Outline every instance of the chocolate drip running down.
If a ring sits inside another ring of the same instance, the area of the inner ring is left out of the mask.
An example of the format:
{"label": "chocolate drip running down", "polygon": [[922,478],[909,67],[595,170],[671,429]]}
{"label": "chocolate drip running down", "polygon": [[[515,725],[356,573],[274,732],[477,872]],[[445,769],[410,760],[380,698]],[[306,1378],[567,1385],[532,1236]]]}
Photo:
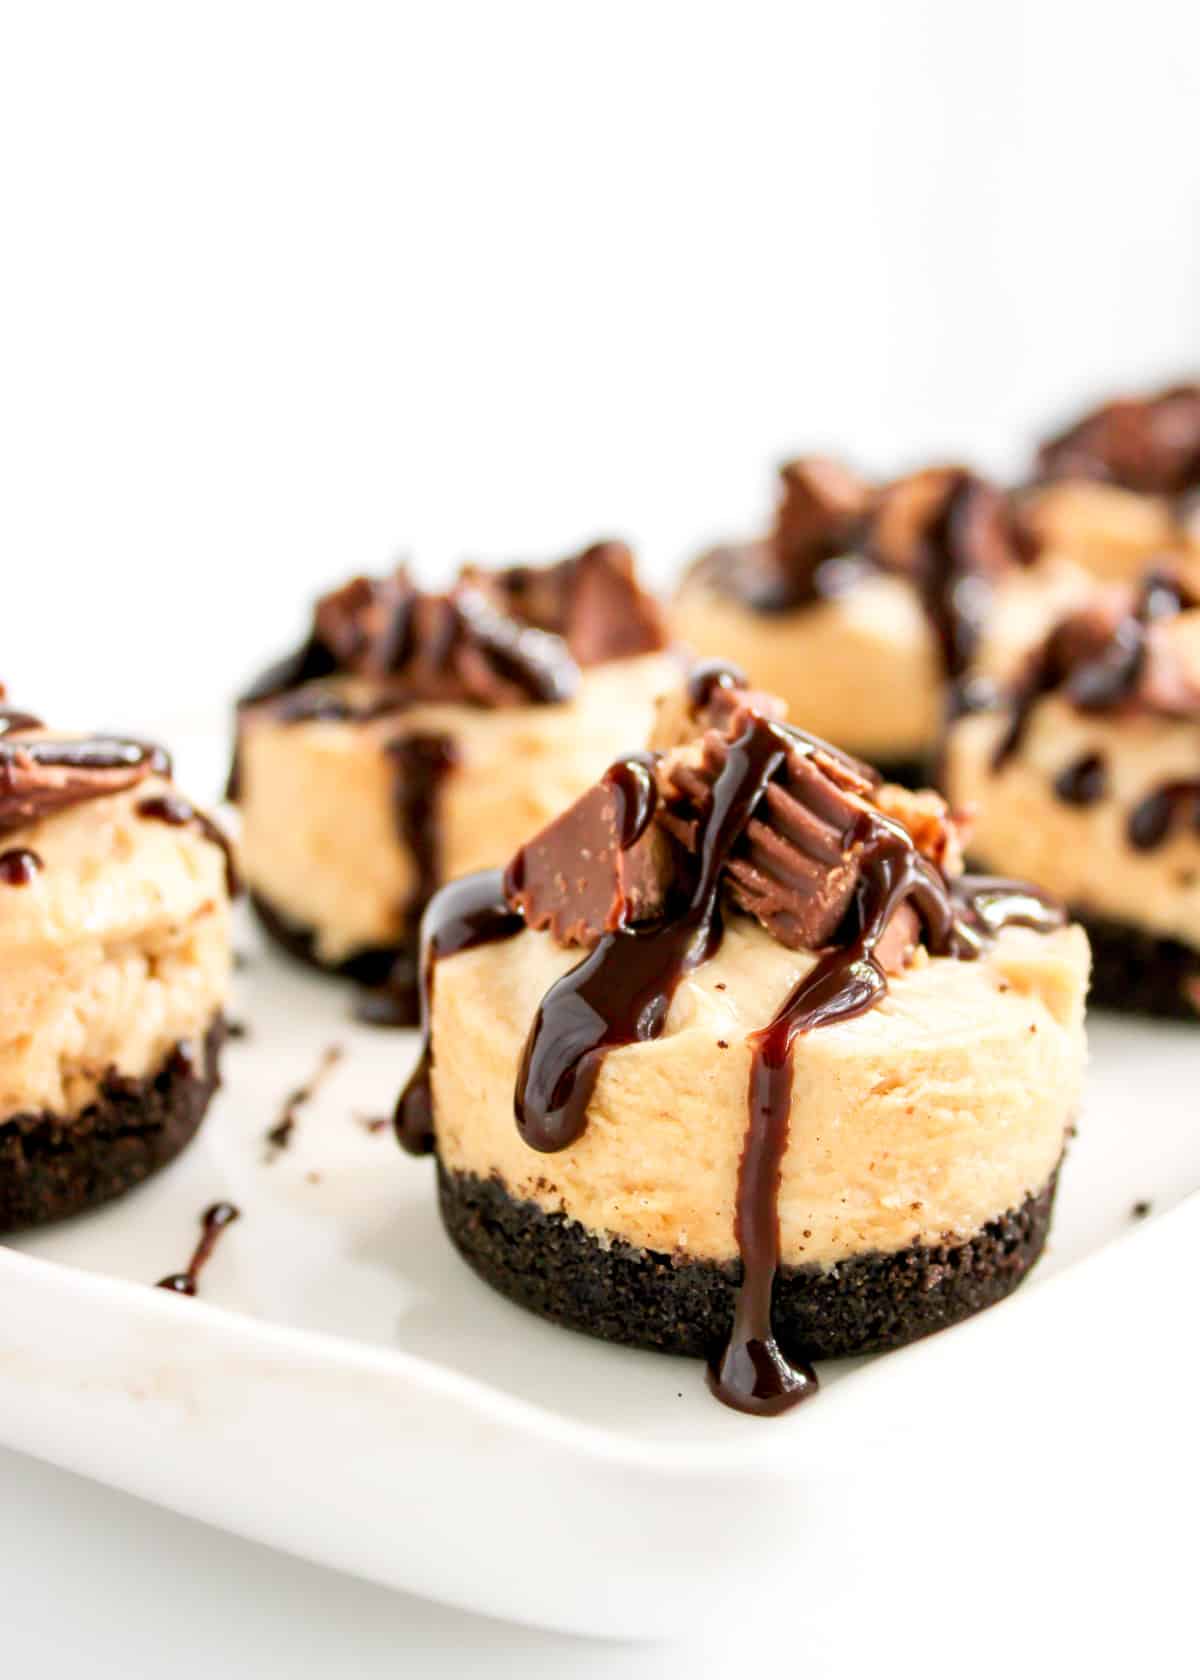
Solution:
{"label": "chocolate drip running down", "polygon": [[[492,709],[565,703],[575,695],[581,678],[578,665],[564,637],[500,612],[504,590],[487,587],[486,573],[463,579],[447,594],[421,593],[401,568],[385,579],[357,578],[317,602],[311,634],[299,650],[266,673],[239,701],[239,717],[249,705],[269,706],[275,721],[287,724],[327,722],[372,724],[420,705],[445,704]],[[385,986],[362,996],[355,1011],[361,1019],[379,1026],[411,1025],[417,1017],[419,988],[416,955],[421,915],[441,879],[440,793],[458,758],[451,736],[411,731],[379,744],[392,767],[397,836],[414,869],[413,889],[398,910],[397,955]],[[583,629],[596,624],[588,553],[575,563],[586,596],[572,618]],[[226,794],[235,802],[241,795],[240,722]],[[349,680],[348,691],[313,685],[336,675]],[[554,588],[565,599],[565,581]]]}
{"label": "chocolate drip running down", "polygon": [[1091,752],[1066,766],[1055,779],[1054,786],[1058,797],[1065,803],[1083,807],[1097,803],[1105,797],[1108,789],[1108,775],[1106,761],[1101,753]]}
{"label": "chocolate drip running down", "polygon": [[191,1297],[197,1296],[201,1273],[212,1255],[223,1231],[240,1217],[240,1210],[229,1202],[218,1202],[207,1209],[201,1219],[201,1235],[185,1271],[169,1275],[160,1280],[156,1287]]}
{"label": "chocolate drip running down", "polygon": [[206,813],[197,809],[181,796],[176,794],[163,794],[144,799],[135,807],[140,818],[159,821],[173,827],[191,827],[206,840],[220,849],[223,855],[227,893],[231,899],[238,897],[240,888],[233,848],[228,836]]}
{"label": "chocolate drip running down", "polygon": [[454,740],[446,735],[412,733],[392,741],[384,748],[394,767],[394,806],[398,835],[412,863],[415,877],[412,889],[401,910],[400,949],[384,986],[362,994],[354,1012],[364,1023],[384,1027],[412,1026],[419,1018],[419,970],[417,952],[422,917],[441,880],[440,788],[458,761]]}
{"label": "chocolate drip running down", "polygon": [[1127,831],[1130,843],[1135,849],[1143,851],[1153,850],[1164,844],[1175,828],[1177,821],[1190,816],[1193,832],[1200,837],[1200,778],[1168,783],[1152,791],[1130,813]]}
{"label": "chocolate drip running down", "polygon": [[407,1152],[418,1156],[430,1153],[434,1146],[431,1076],[432,1072],[431,1026],[433,993],[437,962],[461,952],[516,936],[525,927],[523,916],[511,909],[506,899],[503,871],[493,870],[461,878],[441,888],[430,903],[423,924],[420,960],[420,1021],[422,1041],[418,1063],[396,1106],[394,1124],[398,1141]]}
{"label": "chocolate drip running down", "polygon": [[42,858],[35,852],[26,848],[11,848],[0,853],[0,881],[9,886],[25,886],[30,884],[43,867]]}
{"label": "chocolate drip running down", "polygon": [[[952,890],[902,826],[859,800],[843,845],[858,859],[857,881],[842,933],[765,1029],[754,1034],[746,1136],[737,1192],[736,1230],[744,1276],[730,1342],[711,1368],[713,1389],[726,1404],[762,1415],[780,1412],[815,1392],[816,1376],[804,1362],[791,1362],[774,1340],[770,1314],[772,1287],[779,1260],[778,1184],[790,1117],[792,1052],[798,1036],[867,1011],[888,987],[879,949],[886,930],[906,904],[914,907],[933,953],[971,959],[1005,926],[1015,922],[1044,929],[1061,924],[1062,914],[1028,889],[993,880],[962,881]],[[723,933],[721,891],[729,859],[784,767],[833,750],[750,709],[725,751],[695,838],[695,863],[685,894],[668,895],[655,918],[605,930],[587,956],[546,993],[526,1042],[514,1099],[521,1137],[535,1150],[551,1152],[566,1148],[580,1136],[604,1056],[610,1049],[659,1037],[680,980],[715,954]],[[496,874],[471,878],[438,895],[426,917],[422,1004],[423,1056],[397,1107],[396,1128],[406,1148],[432,1148],[431,1001],[436,960],[468,946],[512,936],[527,924],[509,905],[524,884],[510,872],[507,884]],[[614,784],[637,783],[637,817],[626,830],[637,844],[654,814],[641,774],[621,766]],[[729,675],[706,672],[693,696],[701,705]]]}

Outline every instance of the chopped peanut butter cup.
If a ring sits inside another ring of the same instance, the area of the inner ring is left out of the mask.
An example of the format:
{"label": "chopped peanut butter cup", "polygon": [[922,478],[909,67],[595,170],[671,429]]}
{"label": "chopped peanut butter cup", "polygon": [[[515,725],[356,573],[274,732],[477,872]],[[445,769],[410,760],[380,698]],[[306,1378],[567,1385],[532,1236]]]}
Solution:
{"label": "chopped peanut butter cup", "polygon": [[1200,383],[1181,384],[1150,396],[1119,399],[1103,404],[1038,449],[1037,476],[1044,481],[1083,479],[1100,481],[1148,495],[1179,495],[1200,485]]}

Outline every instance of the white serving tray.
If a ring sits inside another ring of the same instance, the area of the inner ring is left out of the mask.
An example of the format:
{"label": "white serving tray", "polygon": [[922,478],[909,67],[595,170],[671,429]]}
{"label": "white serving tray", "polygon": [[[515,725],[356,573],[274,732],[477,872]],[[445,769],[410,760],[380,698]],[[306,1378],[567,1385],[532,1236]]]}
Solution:
{"label": "white serving tray", "polygon": [[[759,1594],[827,1605],[865,1589],[874,1571],[910,1568],[920,1588],[923,1549],[961,1533],[983,1571],[1019,1546],[1028,1559],[1102,1475],[1108,1520],[1133,1520],[1145,1475],[1195,1476],[1178,1458],[1194,1395],[1192,1283],[1200,1228],[1200,1174],[1200,1034],[1188,1029],[1099,1021],[1084,1114],[1064,1172],[1050,1249],[1030,1283],[1003,1307],[896,1356],[822,1368],[823,1394],[780,1420],[751,1420],[720,1407],[707,1393],[699,1365],[607,1346],[544,1324],[493,1294],[458,1260],[438,1226],[431,1165],[402,1155],[387,1128],[370,1132],[361,1118],[387,1114],[414,1056],[415,1036],[355,1026],[343,991],[270,955],[246,922],[237,940],[250,957],[233,1009],[251,1036],[226,1048],[225,1084],[198,1139],[180,1161],[120,1203],[0,1249],[0,1441],[245,1536],[378,1581],[479,1611],[570,1631],[629,1636],[680,1631]],[[186,1263],[204,1207],[224,1197],[244,1215],[223,1237],[193,1301],[147,1286]],[[284,1099],[335,1041],[347,1052],[298,1119],[291,1147],[270,1161],[262,1141]],[[1136,1433],[1139,1477],[1127,1487],[1115,1473],[1113,1443]],[[1038,1488],[1036,1520],[1018,1490]],[[1153,1394],[1143,1380],[1149,1354],[1156,1362]]]}

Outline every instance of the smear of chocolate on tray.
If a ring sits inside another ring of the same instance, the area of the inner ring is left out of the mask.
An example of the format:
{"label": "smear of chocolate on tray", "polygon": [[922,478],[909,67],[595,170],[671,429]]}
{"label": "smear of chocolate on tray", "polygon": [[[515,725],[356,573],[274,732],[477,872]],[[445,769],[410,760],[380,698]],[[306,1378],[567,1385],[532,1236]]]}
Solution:
{"label": "smear of chocolate on tray", "polygon": [[1200,383],[1180,384],[1148,396],[1116,399],[1102,405],[1039,447],[1036,476],[1042,481],[1082,479],[1106,483],[1144,494],[1182,497],[1200,485]]}
{"label": "smear of chocolate on tray", "polygon": [[278,1119],[264,1134],[267,1162],[272,1161],[291,1145],[300,1112],[316,1095],[334,1068],[344,1056],[344,1047],[339,1044],[331,1044],[324,1049],[314,1071],[304,1083],[290,1092],[284,1100]]}
{"label": "smear of chocolate on tray", "polygon": [[223,1201],[211,1205],[201,1217],[201,1234],[185,1271],[171,1274],[160,1280],[156,1287],[191,1297],[196,1296],[202,1271],[211,1257],[223,1231],[240,1217],[240,1210],[231,1203]]}

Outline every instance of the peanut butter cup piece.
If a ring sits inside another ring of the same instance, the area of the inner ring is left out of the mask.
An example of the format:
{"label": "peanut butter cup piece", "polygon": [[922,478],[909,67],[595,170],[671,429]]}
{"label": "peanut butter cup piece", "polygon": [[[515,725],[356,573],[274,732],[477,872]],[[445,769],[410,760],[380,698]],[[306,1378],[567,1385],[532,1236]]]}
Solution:
{"label": "peanut butter cup piece", "polygon": [[528,927],[549,931],[557,944],[590,946],[608,932],[658,913],[665,904],[676,873],[670,842],[652,821],[631,845],[627,845],[627,795],[608,778],[588,791],[517,853],[505,872],[504,887],[507,903],[522,914]]}
{"label": "peanut butter cup piece", "polygon": [[1176,386],[1147,397],[1116,399],[1093,410],[1074,425],[1042,445],[1037,455],[1037,475],[1044,481],[1078,478],[1101,481],[1148,495],[1176,495],[1200,485],[1200,382]]}
{"label": "peanut butter cup piece", "polygon": [[625,543],[610,540],[594,544],[576,556],[546,567],[515,566],[492,571],[476,567],[464,567],[461,577],[486,596],[502,612],[530,627],[562,637],[572,658],[582,667],[661,650],[668,642],[660,608],[637,582],[633,554]]}

